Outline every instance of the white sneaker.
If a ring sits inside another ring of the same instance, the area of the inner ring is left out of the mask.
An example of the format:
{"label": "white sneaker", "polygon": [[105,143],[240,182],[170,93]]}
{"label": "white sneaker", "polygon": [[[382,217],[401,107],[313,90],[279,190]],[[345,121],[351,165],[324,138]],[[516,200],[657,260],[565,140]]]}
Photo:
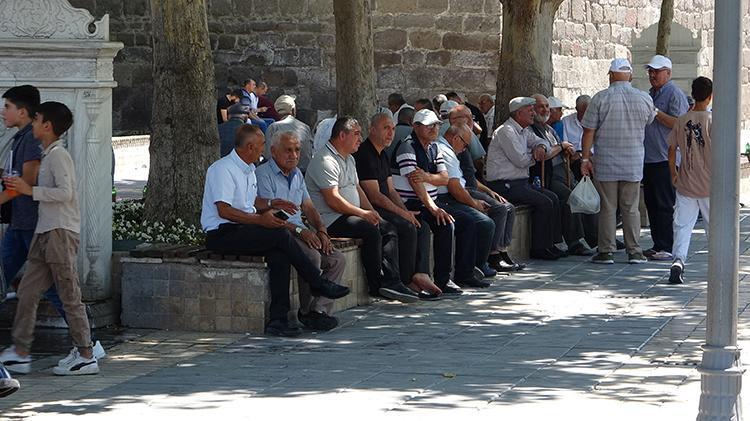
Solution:
{"label": "white sneaker", "polygon": [[56,367],[52,368],[55,375],[84,375],[99,374],[99,367],[96,358],[85,358],[80,355],[77,348],[75,348],[68,357],[61,360]]}
{"label": "white sneaker", "polygon": [[8,347],[0,355],[0,363],[2,363],[8,371],[16,373],[27,374],[31,372],[31,360],[30,356],[22,357],[16,353],[15,346]]}
{"label": "white sneaker", "polygon": [[649,259],[656,261],[669,261],[673,259],[673,255],[669,252],[665,251],[659,251],[655,253],[654,253],[652,257]]}
{"label": "white sneaker", "polygon": [[92,348],[93,355],[95,359],[99,360],[104,359],[107,355],[105,350],[101,344],[100,341],[97,340],[94,344]]}
{"label": "white sneaker", "polygon": [[[97,361],[102,359],[106,357],[106,353],[100,342],[101,341],[96,341],[92,347],[93,356]],[[73,347],[67,356],[59,361],[58,364],[60,366],[66,366],[78,356],[78,351],[77,347]]]}

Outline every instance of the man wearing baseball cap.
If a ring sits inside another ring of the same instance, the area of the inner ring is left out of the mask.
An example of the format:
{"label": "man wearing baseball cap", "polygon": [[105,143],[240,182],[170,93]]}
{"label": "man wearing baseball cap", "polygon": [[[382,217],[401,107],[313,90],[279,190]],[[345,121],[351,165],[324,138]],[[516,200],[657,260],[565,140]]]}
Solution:
{"label": "man wearing baseball cap", "polygon": [[[656,114],[653,102],[647,94],[631,86],[632,66],[626,58],[617,58],[611,61],[609,71],[610,86],[593,97],[580,124],[584,127],[581,171],[584,176],[592,176],[600,196],[600,205],[598,239],[598,254],[591,259],[593,263],[614,264],[613,253],[616,249],[616,224],[615,215],[618,207],[622,216],[624,237],[629,263],[642,263],[646,261],[639,244],[640,228],[640,214],[638,209],[640,193],[640,182],[643,176],[643,165],[644,151],[643,144],[645,127],[652,122]],[[596,152],[592,159],[592,145],[596,146]]]}
{"label": "man wearing baseball cap", "polygon": [[655,260],[672,260],[673,232],[673,211],[675,204],[675,190],[669,173],[667,140],[677,117],[687,112],[689,107],[686,94],[671,80],[672,64],[670,59],[661,55],[655,55],[645,67],[648,73],[651,86],[649,93],[657,110],[655,121],[645,127],[645,155],[643,175],[644,199],[648,214],[653,247],[643,252],[646,257]]}

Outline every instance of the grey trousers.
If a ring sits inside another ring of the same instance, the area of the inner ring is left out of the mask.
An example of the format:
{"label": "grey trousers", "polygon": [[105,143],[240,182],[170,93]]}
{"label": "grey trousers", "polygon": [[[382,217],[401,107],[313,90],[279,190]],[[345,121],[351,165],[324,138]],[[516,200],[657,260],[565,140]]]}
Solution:
{"label": "grey trousers", "polygon": [[466,189],[474,199],[486,201],[490,206],[488,215],[495,223],[495,230],[491,245],[491,252],[506,250],[510,245],[512,238],[512,234],[515,218],[515,208],[510,202],[501,203],[485,193],[474,189]]}
{"label": "grey trousers", "polygon": [[[345,269],[346,263],[344,255],[339,251],[335,249],[330,255],[326,255],[317,250],[310,247],[303,240],[298,237],[294,237],[303,252],[314,265],[322,270],[322,277],[336,283],[340,283]],[[306,313],[310,311],[323,312],[331,316],[334,300],[321,296],[317,297],[313,297],[310,291],[309,284],[302,279],[298,273],[298,287],[301,313]]]}
{"label": "grey trousers", "polygon": [[639,242],[640,234],[640,215],[639,210],[640,182],[616,181],[603,181],[593,180],[600,197],[600,205],[598,239],[599,253],[610,253],[616,251],[616,212],[619,207],[622,218],[625,245],[628,253],[642,252]]}

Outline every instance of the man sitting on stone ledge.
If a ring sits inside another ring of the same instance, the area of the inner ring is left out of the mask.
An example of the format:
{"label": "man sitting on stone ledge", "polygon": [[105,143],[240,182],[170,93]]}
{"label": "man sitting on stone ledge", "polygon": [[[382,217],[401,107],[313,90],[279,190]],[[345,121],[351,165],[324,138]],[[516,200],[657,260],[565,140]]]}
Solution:
{"label": "man sitting on stone ledge", "polygon": [[[270,159],[258,167],[256,174],[258,186],[258,196],[263,200],[282,199],[290,202],[302,210],[290,215],[285,224],[286,229],[293,234],[301,249],[310,260],[323,271],[323,277],[339,284],[347,264],[344,255],[334,248],[325,226],[308,193],[302,172],[298,167],[302,148],[298,135],[292,131],[281,131],[275,133],[270,142]],[[300,307],[298,313],[298,320],[309,329],[317,331],[329,331],[338,325],[337,318],[331,316],[334,301],[325,297],[312,297],[308,283],[298,276]],[[313,230],[309,229],[302,219],[303,212]]]}
{"label": "man sitting on stone ledge", "polygon": [[361,251],[362,263],[370,294],[374,296],[381,296],[403,302],[413,302],[418,300],[417,295],[403,284],[411,280],[401,280],[399,274],[398,247],[398,235],[396,229],[375,211],[364,192],[359,185],[355,161],[352,154],[357,151],[362,140],[360,124],[353,117],[345,116],[337,119],[333,127],[330,140],[314,155],[304,179],[311,197],[331,235],[338,237],[358,238],[363,240]]}
{"label": "man sitting on stone ledge", "polygon": [[202,205],[201,224],[207,235],[206,248],[222,253],[235,253],[258,254],[265,256],[269,269],[269,281],[271,293],[270,320],[266,328],[266,334],[282,336],[297,336],[301,329],[288,323],[288,313],[290,309],[289,290],[290,264],[294,266],[300,276],[308,282],[313,296],[322,296],[333,299],[340,298],[349,293],[349,288],[334,283],[322,277],[320,269],[309,260],[291,233],[285,227],[285,221],[276,216],[281,210],[293,215],[299,208],[285,199],[264,200],[257,197],[257,184],[254,162],[258,161],[264,149],[265,138],[258,126],[244,125],[237,130],[235,141],[235,149],[228,155],[212,164],[207,171]]}

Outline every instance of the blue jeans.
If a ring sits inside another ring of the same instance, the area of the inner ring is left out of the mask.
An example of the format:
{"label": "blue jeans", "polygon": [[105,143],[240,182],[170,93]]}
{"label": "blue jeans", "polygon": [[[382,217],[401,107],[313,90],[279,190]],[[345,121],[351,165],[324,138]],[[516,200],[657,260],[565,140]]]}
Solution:
{"label": "blue jeans", "polygon": [[495,231],[495,224],[491,218],[475,209],[458,202],[451,195],[439,195],[436,204],[450,214],[455,220],[455,237],[456,251],[455,280],[463,281],[472,277],[474,267],[481,267],[486,265]]}
{"label": "blue jeans", "polygon": [[[9,228],[4,235],[0,252],[2,261],[3,273],[7,285],[9,286],[24,264],[27,258],[34,232],[34,230],[20,230]],[[66,317],[63,305],[54,286],[51,286],[44,295],[47,300],[51,302],[62,318],[66,320]]]}
{"label": "blue jeans", "polygon": [[249,124],[257,126],[261,129],[264,134],[265,134],[269,125],[268,121],[262,120],[256,120],[252,119],[254,120],[249,120]]}

